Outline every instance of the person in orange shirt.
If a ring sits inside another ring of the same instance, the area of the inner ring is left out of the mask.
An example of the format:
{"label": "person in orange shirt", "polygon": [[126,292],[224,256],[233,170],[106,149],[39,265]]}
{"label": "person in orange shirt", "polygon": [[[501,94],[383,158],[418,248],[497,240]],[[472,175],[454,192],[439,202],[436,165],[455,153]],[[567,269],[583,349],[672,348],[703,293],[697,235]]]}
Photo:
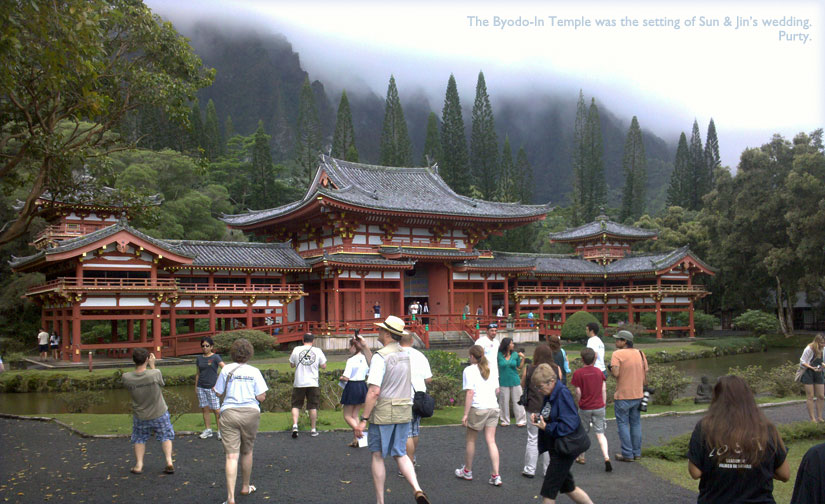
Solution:
{"label": "person in orange shirt", "polygon": [[611,362],[608,368],[617,381],[616,391],[614,395],[614,408],[621,448],[621,454],[615,454],[616,461],[631,462],[641,459],[641,444],[642,436],[640,418],[640,406],[643,395],[643,389],[648,367],[646,358],[642,352],[633,348],[633,333],[623,329],[613,336],[617,350],[612,355]]}

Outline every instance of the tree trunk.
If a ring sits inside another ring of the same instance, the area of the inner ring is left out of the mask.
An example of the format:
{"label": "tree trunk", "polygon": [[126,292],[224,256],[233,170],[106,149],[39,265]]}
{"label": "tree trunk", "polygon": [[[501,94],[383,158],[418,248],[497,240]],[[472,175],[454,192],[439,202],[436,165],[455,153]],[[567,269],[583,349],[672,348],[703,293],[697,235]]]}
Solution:
{"label": "tree trunk", "polygon": [[775,275],[776,285],[775,300],[777,308],[777,314],[781,331],[786,338],[791,337],[793,333],[792,306],[791,308],[789,297],[784,294],[779,277]]}

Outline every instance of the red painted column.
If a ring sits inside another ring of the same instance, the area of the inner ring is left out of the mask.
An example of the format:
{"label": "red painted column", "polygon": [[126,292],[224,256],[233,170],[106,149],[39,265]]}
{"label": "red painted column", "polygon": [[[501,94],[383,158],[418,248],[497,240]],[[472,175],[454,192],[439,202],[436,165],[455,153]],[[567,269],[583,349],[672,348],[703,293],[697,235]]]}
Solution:
{"label": "red painted column", "polygon": [[68,360],[71,358],[71,341],[69,335],[69,324],[71,315],[68,310],[61,310],[62,322],[62,327],[60,335],[61,337],[61,359]]}
{"label": "red painted column", "polygon": [[404,298],[404,272],[400,270],[399,283],[399,294],[398,292],[399,298],[398,300],[399,304],[399,310],[396,316],[403,317],[405,313]]}
{"label": "red painted column", "polygon": [[509,315],[509,276],[505,274],[504,285],[505,288],[503,304],[504,312],[504,317],[508,317]]}
{"label": "red painted column", "polygon": [[326,279],[322,278],[319,283],[320,287],[319,298],[320,296],[320,322],[327,322],[327,314],[326,316],[327,308],[327,304]]}
{"label": "red painted column", "polygon": [[[454,287],[453,270],[451,266],[448,266],[448,278],[449,304],[449,308],[448,313],[452,314],[455,312],[454,291]],[[403,271],[401,274],[403,275]]]}
{"label": "red painted column", "polygon": [[656,335],[657,339],[661,339],[663,334],[662,325],[662,320],[661,301],[657,299],[656,304]]}
{"label": "red painted column", "polygon": [[81,357],[79,347],[81,343],[81,317],[80,304],[76,302],[72,304],[72,344],[71,353],[72,355],[71,360],[74,362],[81,362]]}
{"label": "red painted column", "polygon": [[364,272],[360,279],[360,319],[366,319],[366,300],[365,283]]}
{"label": "red painted column", "polygon": [[128,320],[127,321],[127,338],[129,342],[134,341],[134,320],[130,319]]}
{"label": "red painted column", "polygon": [[170,337],[176,336],[177,332],[176,325],[177,321],[176,306],[170,302],[169,312],[170,322]]}
{"label": "red painted column", "polygon": [[161,307],[159,303],[155,303],[153,310],[152,324],[153,334],[153,346],[152,351],[155,353],[155,357],[159,359],[162,358],[161,326]]}
{"label": "red painted column", "polygon": [[689,337],[694,339],[695,335],[694,312],[693,298],[690,298],[689,307]]}
{"label": "red painted column", "polygon": [[336,272],[333,279],[333,291],[334,313],[334,321],[337,322],[341,321],[340,312],[341,305],[340,307],[339,280],[339,276],[337,272]]}
{"label": "red painted column", "polygon": [[217,331],[216,324],[217,320],[216,319],[215,305],[209,302],[209,331],[213,333]]}

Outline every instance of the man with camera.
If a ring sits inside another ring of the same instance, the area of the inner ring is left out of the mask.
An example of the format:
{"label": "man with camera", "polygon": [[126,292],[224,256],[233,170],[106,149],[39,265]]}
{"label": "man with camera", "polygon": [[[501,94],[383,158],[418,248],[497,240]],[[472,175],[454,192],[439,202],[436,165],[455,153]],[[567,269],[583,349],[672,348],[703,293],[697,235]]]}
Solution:
{"label": "man with camera", "polygon": [[644,396],[644,386],[648,367],[646,359],[641,351],[633,348],[633,334],[626,330],[620,330],[614,337],[617,350],[613,352],[610,365],[606,366],[617,380],[614,405],[616,421],[621,445],[621,454],[615,454],[615,460],[625,462],[630,462],[641,459],[641,440],[640,405]]}
{"label": "man with camera", "polygon": [[371,365],[367,382],[369,386],[364,408],[364,414],[354,431],[355,437],[360,439],[369,419],[368,443],[372,456],[371,465],[377,504],[383,504],[386,473],[384,459],[388,454],[394,457],[398,465],[398,469],[414,489],[417,504],[429,504],[429,500],[419,485],[413,463],[407,455],[406,448],[412,413],[412,401],[410,395],[412,380],[410,354],[404,351],[399,344],[405,332],[403,319],[391,315],[383,322],[374,324],[378,327],[378,341],[384,346],[373,355],[363,338],[356,337],[354,343]]}

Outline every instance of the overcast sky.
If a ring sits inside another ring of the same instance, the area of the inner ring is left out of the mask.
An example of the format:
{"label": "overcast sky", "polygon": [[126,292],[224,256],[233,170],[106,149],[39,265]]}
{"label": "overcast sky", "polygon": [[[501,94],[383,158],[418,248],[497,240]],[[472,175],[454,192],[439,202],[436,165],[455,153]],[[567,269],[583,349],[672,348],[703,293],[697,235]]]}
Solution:
{"label": "overcast sky", "polygon": [[[401,95],[423,89],[431,98],[430,104],[440,114],[447,78],[455,73],[463,105],[471,105],[478,71],[483,69],[494,108],[497,97],[519,95],[533,88],[575,97],[579,89],[627,121],[635,114],[642,125],[675,144],[680,130],[689,135],[694,118],[698,120],[703,139],[711,116],[717,127],[724,164],[735,167],[742,149],[767,142],[774,131],[790,138],[799,131],[809,132],[825,125],[825,3],[820,0],[792,0],[773,2],[718,0],[713,2],[675,1],[594,2],[567,0],[549,2],[421,1],[389,1],[145,0],[155,12],[178,23],[206,18],[234,26],[285,34],[312,79],[320,79],[329,90],[367,86],[383,97],[390,73],[395,75]],[[501,20],[519,20],[531,21],[529,26],[502,25]],[[600,19],[613,19],[616,26],[598,26]]]}

